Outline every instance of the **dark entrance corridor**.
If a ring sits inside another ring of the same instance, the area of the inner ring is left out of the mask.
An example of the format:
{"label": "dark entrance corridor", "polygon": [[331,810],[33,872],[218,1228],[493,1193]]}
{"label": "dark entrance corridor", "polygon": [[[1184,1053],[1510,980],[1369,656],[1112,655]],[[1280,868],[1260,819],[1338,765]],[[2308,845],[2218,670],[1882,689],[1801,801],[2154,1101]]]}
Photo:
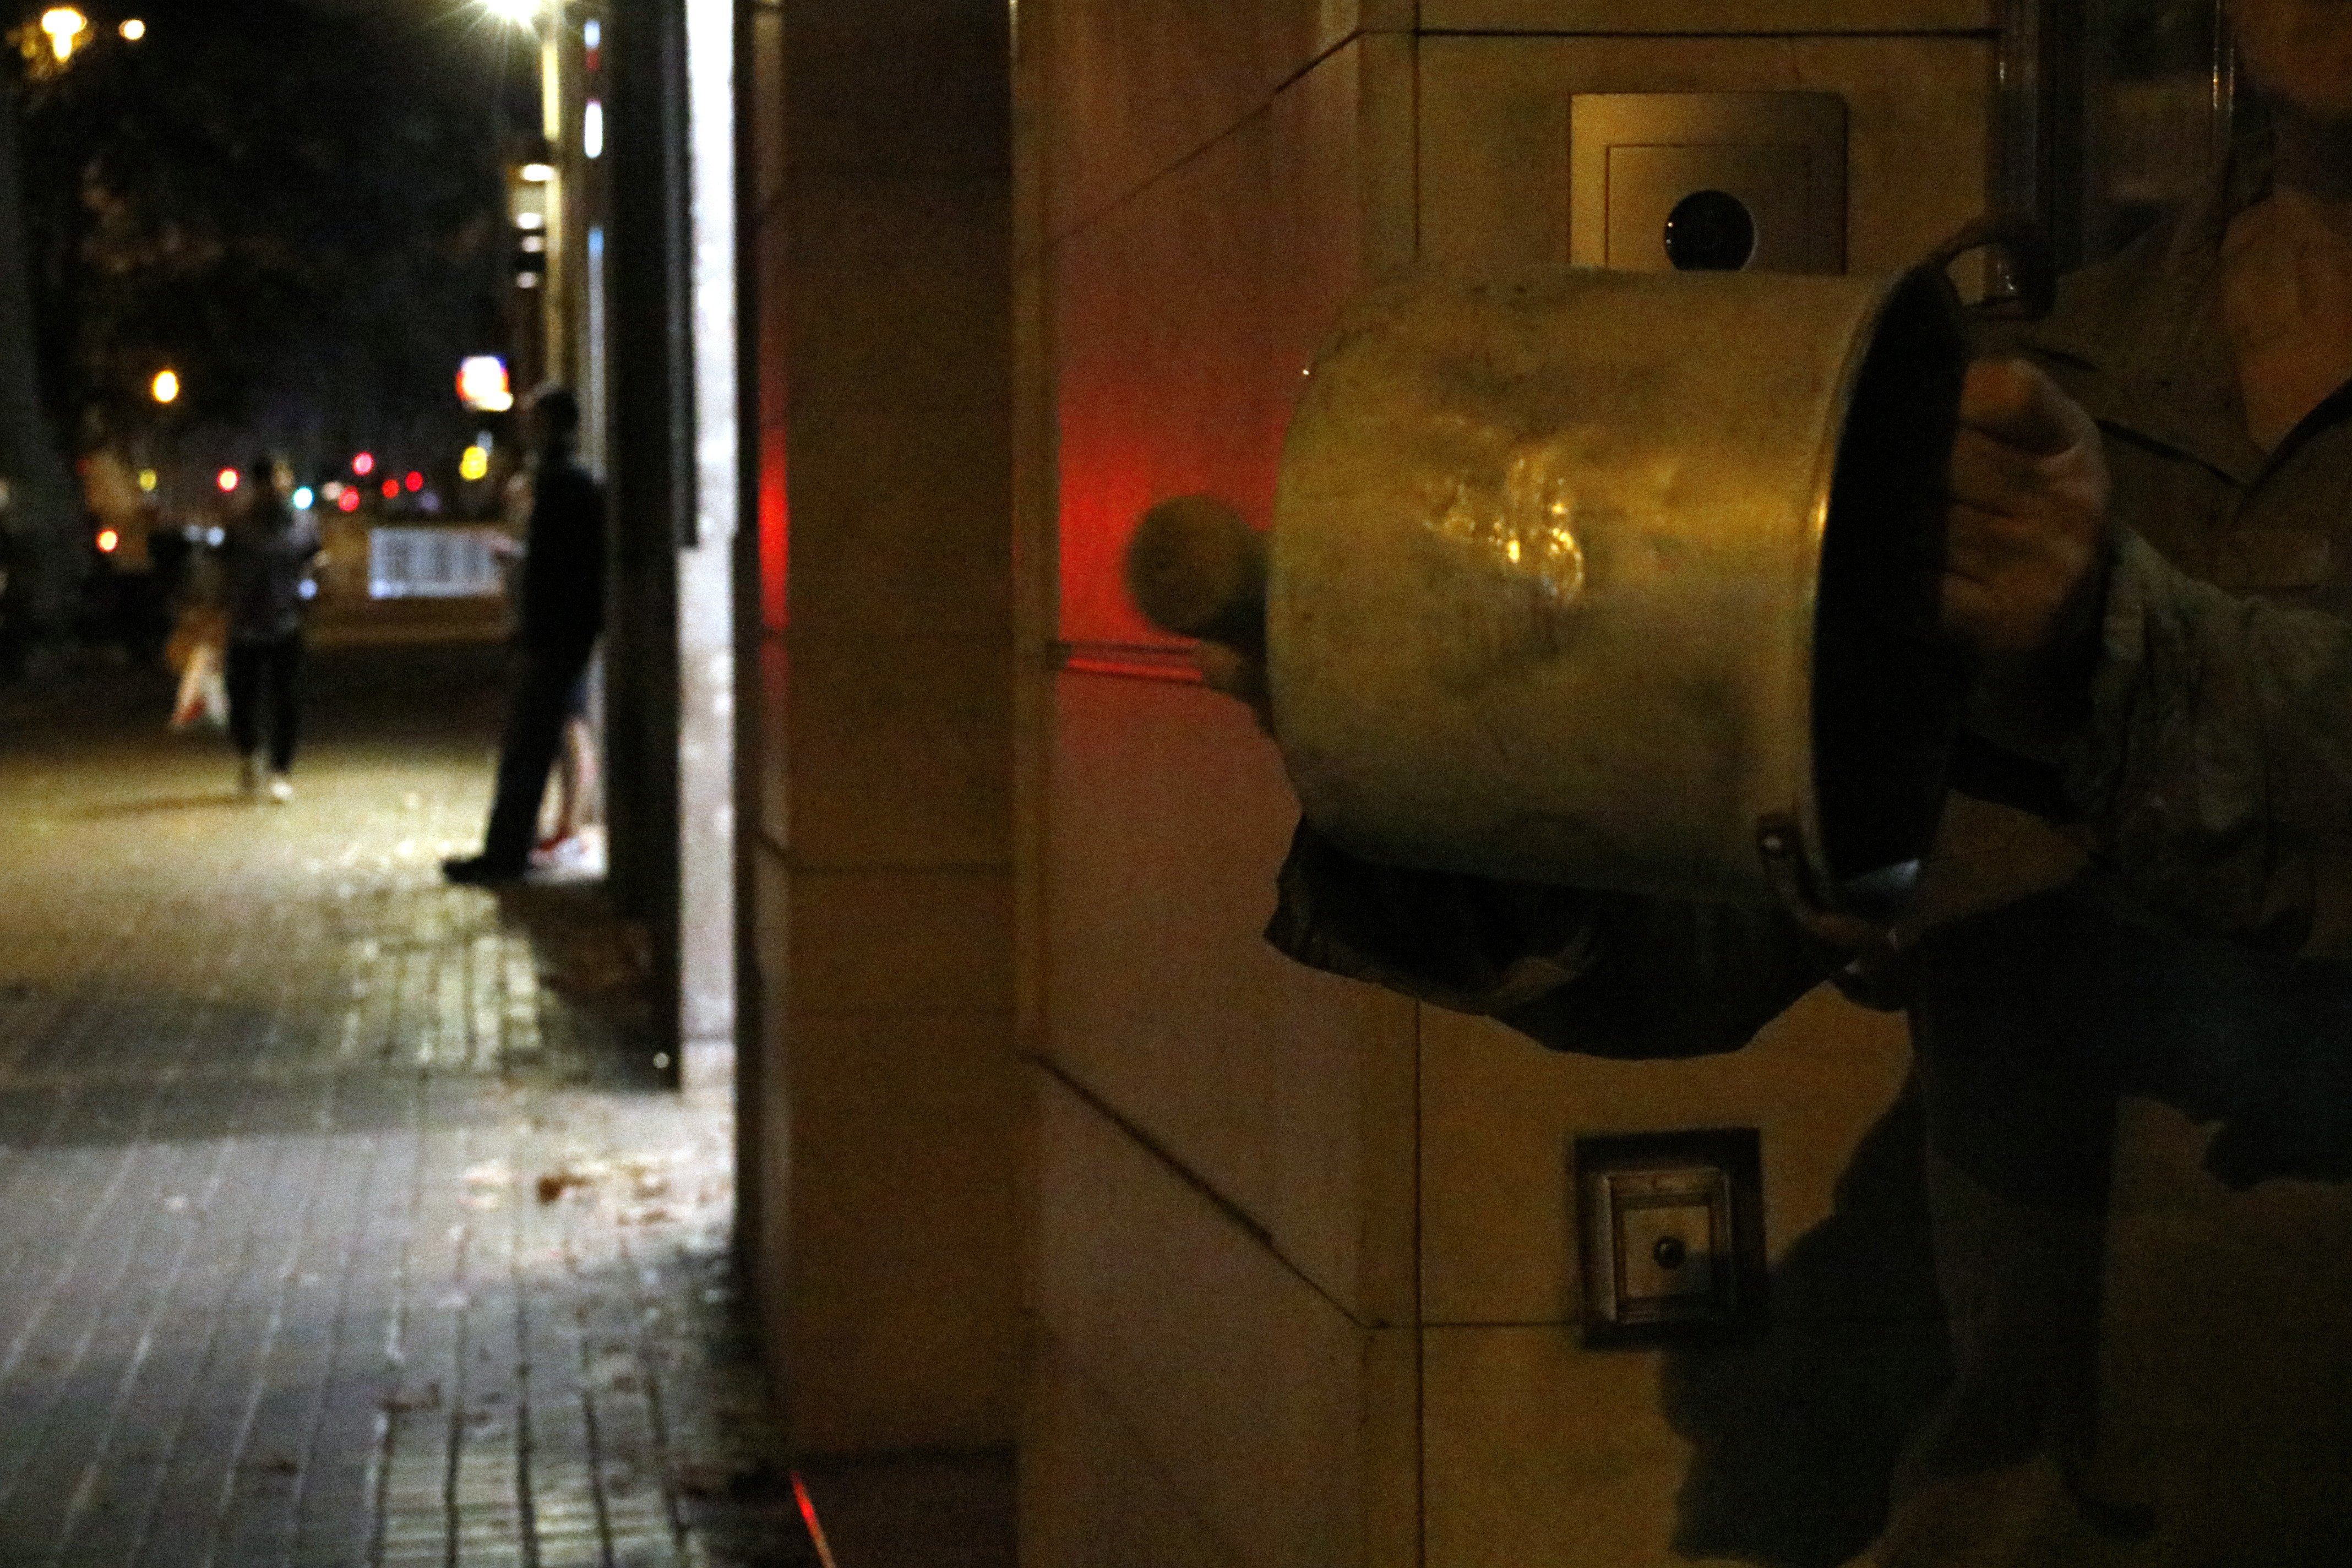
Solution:
{"label": "dark entrance corridor", "polygon": [[437,863],[478,834],[499,691],[494,655],[344,650],[315,656],[309,742],[286,806],[240,801],[225,742],[167,734],[160,678],[112,675],[37,699],[0,692],[0,1563],[92,1565],[791,1563],[804,1561],[760,1417],[766,1394],[740,1334],[729,1261],[731,1110],[723,1091],[663,1092],[636,1027],[647,1006],[630,939],[591,886],[522,889],[504,898],[442,886]]}

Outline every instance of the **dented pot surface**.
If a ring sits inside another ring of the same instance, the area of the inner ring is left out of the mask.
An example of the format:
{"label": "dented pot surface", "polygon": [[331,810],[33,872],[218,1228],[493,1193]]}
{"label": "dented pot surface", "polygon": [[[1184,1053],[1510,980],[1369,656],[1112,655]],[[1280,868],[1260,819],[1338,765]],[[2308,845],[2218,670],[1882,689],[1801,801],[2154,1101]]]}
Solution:
{"label": "dented pot surface", "polygon": [[1823,901],[1856,906],[1900,883],[1932,833],[1956,687],[1934,626],[1943,483],[1965,348],[1956,307],[1942,279],[1642,274],[1562,267],[1497,281],[1413,274],[1358,300],[1318,363],[1283,457],[1268,583],[1268,653],[1277,740],[1309,819],[1344,845],[1391,863],[1678,896],[1756,900],[1769,896],[1757,845],[1764,821],[1792,823]]}

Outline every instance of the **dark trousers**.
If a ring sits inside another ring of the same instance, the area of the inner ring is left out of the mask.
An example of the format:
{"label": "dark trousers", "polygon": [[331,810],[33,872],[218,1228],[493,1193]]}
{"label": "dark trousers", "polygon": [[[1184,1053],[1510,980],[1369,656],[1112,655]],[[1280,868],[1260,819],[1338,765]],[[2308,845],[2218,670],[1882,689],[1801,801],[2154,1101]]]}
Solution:
{"label": "dark trousers", "polygon": [[289,771],[295,754],[299,726],[298,680],[302,657],[302,640],[299,633],[266,641],[232,640],[227,648],[226,677],[231,735],[240,754],[252,757],[261,750],[266,702],[270,768],[278,773]]}
{"label": "dark trousers", "polygon": [[541,805],[572,706],[572,695],[585,670],[591,646],[526,651],[520,662],[503,732],[494,797],[483,848],[483,858],[503,870],[519,871],[525,866],[536,838]]}

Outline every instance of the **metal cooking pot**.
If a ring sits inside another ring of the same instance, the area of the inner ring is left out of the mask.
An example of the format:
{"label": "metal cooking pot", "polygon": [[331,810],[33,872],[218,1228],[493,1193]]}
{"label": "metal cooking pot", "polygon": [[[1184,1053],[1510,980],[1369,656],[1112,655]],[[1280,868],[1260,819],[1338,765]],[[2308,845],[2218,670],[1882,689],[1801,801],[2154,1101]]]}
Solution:
{"label": "metal cooking pot", "polygon": [[1276,734],[1308,819],[1341,845],[1388,863],[1702,899],[1771,899],[1759,834],[1792,840],[1820,902],[1874,914],[1899,905],[1936,826],[1962,681],[1958,660],[1937,630],[1946,470],[1968,348],[1960,310],[1942,268],[1937,263],[1893,279],[1613,272],[1562,267],[1496,281],[1413,274],[1356,301],[1315,367],[1283,453],[1267,580],[1267,651]]}

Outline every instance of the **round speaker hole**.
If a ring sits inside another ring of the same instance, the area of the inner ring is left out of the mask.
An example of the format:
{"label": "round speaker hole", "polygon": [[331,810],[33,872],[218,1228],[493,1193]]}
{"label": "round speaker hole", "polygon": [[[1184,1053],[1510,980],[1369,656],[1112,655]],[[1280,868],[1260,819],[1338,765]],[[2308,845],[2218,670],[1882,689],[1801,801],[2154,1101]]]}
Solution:
{"label": "round speaker hole", "polygon": [[1675,269],[1734,271],[1745,268],[1754,255],[1757,237],[1755,223],[1747,206],[1737,197],[1722,190],[1707,189],[1692,193],[1677,202],[1669,214],[1664,230],[1664,247]]}

